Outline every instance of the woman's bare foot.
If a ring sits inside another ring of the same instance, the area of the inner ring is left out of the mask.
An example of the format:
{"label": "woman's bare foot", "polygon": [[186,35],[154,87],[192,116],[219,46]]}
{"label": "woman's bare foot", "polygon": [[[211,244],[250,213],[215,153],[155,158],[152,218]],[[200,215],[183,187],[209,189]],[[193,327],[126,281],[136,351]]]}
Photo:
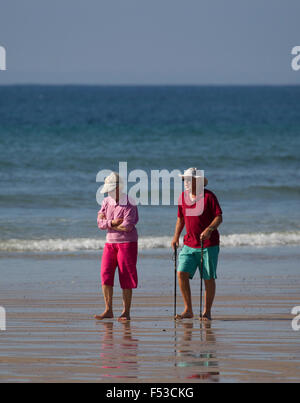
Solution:
{"label": "woman's bare foot", "polygon": [[111,311],[106,311],[102,314],[100,315],[96,315],[93,317],[97,320],[110,319],[114,317],[113,312]]}
{"label": "woman's bare foot", "polygon": [[193,312],[189,311],[185,311],[181,314],[177,314],[175,317],[176,320],[186,319],[190,319],[194,317]]}
{"label": "woman's bare foot", "polygon": [[200,320],[204,321],[208,322],[206,321],[210,321],[212,320],[211,315],[211,314],[206,312],[202,315],[202,319],[201,317]]}
{"label": "woman's bare foot", "polygon": [[129,313],[123,312],[119,318],[118,319],[119,322],[126,322],[131,320],[130,315]]}

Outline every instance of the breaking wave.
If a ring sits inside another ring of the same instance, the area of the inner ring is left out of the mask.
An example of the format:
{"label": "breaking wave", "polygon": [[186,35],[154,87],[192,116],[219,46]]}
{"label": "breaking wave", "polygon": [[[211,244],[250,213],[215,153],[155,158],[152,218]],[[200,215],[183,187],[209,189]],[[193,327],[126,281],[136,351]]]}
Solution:
{"label": "breaking wave", "polygon": [[[89,251],[94,251],[103,249],[105,243],[105,239],[83,238],[73,238],[71,239],[44,239],[36,240],[14,239],[4,240],[0,241],[0,252],[66,252]],[[235,247],[246,246],[259,247],[270,246],[293,245],[300,245],[300,231],[294,232],[253,233],[235,234],[225,235],[221,236],[221,245],[227,247]],[[162,248],[170,248],[171,237],[165,236],[157,237],[141,237],[139,240],[139,249],[142,250]]]}

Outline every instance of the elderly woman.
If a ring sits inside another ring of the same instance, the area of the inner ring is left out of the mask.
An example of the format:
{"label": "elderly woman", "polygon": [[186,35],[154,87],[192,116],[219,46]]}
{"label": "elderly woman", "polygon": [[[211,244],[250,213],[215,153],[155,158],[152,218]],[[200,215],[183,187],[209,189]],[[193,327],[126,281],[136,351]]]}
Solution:
{"label": "elderly woman", "polygon": [[108,193],[108,197],[103,200],[102,206],[98,214],[98,227],[102,230],[107,230],[106,242],[103,253],[101,267],[101,272],[102,288],[106,307],[104,312],[100,315],[95,315],[96,319],[101,320],[114,317],[113,312],[113,294],[114,278],[116,269],[118,266],[120,285],[123,291],[123,311],[118,321],[126,321],[130,320],[130,312],[132,297],[132,289],[137,288],[138,282],[137,270],[138,238],[136,227],[138,220],[138,211],[136,205],[130,200],[126,194],[122,193],[122,180],[115,171],[106,178],[101,193]]}

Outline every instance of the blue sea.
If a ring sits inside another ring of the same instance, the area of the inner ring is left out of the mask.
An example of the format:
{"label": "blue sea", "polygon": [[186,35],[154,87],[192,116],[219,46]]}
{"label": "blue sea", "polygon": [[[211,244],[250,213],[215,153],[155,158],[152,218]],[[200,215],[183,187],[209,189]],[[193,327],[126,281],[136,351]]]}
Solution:
{"label": "blue sea", "polygon": [[[152,169],[182,170],[193,167],[204,170],[209,182],[208,188],[216,194],[223,209],[224,220],[220,229],[222,246],[227,247],[257,247],[289,245],[300,245],[300,87],[226,86],[28,86],[0,86],[0,253],[80,251],[93,251],[103,248],[106,234],[97,229],[96,219],[99,206],[96,201],[96,193],[101,184],[96,183],[96,174],[103,169],[118,170],[119,162],[127,160],[129,172],[135,169],[145,170],[149,175]],[[169,248],[176,219],[176,206],[140,206],[138,229],[141,249]]]}

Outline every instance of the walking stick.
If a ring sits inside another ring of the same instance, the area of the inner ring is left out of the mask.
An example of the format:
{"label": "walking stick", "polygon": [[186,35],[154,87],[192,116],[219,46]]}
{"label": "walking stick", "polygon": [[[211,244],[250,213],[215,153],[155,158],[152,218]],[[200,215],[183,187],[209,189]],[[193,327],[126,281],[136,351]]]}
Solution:
{"label": "walking stick", "polygon": [[174,318],[176,318],[177,310],[177,245],[175,245],[174,250]]}
{"label": "walking stick", "polygon": [[202,320],[202,303],[203,297],[202,299],[203,287],[203,242],[201,239],[201,256],[200,273],[200,279],[201,277],[200,284],[201,284],[200,287],[200,320]]}

